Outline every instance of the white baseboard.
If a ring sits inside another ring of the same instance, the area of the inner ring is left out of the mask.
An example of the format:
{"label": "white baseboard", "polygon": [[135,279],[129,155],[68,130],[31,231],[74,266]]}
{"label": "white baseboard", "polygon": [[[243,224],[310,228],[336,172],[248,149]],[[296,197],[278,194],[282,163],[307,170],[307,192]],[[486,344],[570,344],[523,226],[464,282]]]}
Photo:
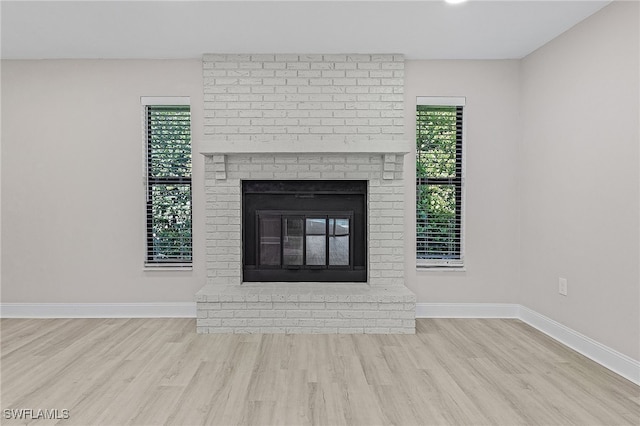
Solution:
{"label": "white baseboard", "polygon": [[520,312],[519,319],[563,344],[609,369],[636,384],[640,385],[640,361],[635,360],[588,337],[578,332],[536,312],[524,306],[520,306]]}
{"label": "white baseboard", "polygon": [[4,303],[0,304],[0,318],[158,318],[165,317],[196,318],[196,302],[163,302],[161,303]]}
{"label": "white baseboard", "polygon": [[519,309],[520,305],[516,304],[482,303],[416,303],[416,317],[419,318],[518,318]]}

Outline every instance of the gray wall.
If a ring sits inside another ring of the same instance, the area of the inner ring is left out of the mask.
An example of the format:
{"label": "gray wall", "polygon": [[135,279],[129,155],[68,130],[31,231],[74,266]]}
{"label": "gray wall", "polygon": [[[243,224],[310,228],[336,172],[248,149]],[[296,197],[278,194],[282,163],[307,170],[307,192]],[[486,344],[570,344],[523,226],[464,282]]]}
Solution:
{"label": "gray wall", "polygon": [[[522,64],[522,107],[523,128],[520,161],[521,290],[520,303],[633,358],[640,359],[639,189],[639,32],[639,6],[637,2],[615,2],[527,57]],[[568,297],[558,295],[558,277],[568,278]]]}
{"label": "gray wall", "polygon": [[[408,285],[417,295],[419,302],[517,303],[518,269],[518,195],[517,170],[519,127],[519,61],[406,61],[405,98],[406,136],[415,135],[416,96],[466,96],[465,119],[466,162],[465,247],[466,270],[460,272],[416,269],[414,262],[407,262],[406,274]],[[407,178],[406,218],[407,228],[405,241],[408,259],[415,259],[415,183]],[[411,170],[415,170],[414,157],[407,155],[405,169],[408,177]]]}
{"label": "gray wall", "polygon": [[[176,302],[191,301],[205,279],[203,250],[196,250],[193,272],[149,272],[143,270],[145,247],[145,212],[143,178],[143,139],[141,96],[191,96],[193,129],[202,129],[202,84],[201,61],[2,61],[2,302]],[[204,192],[203,159],[199,156],[193,161],[195,246],[203,246],[203,200]]]}
{"label": "gray wall", "polygon": [[[3,302],[159,302],[190,301],[199,286],[204,285],[203,158],[197,152],[203,121],[201,62],[186,61],[3,61],[3,229]],[[407,63],[405,127],[408,136],[415,132],[415,97],[425,95],[467,95],[467,249],[468,267],[466,272],[416,272],[413,261],[407,261],[408,285],[423,302],[516,302],[518,261],[517,250],[517,193],[516,170],[517,150],[518,61],[411,61]],[[190,272],[144,272],[144,189],[142,185],[143,158],[140,96],[171,96],[191,96],[194,134],[194,270]],[[406,245],[409,260],[415,256],[414,182],[408,178]],[[407,171],[415,170],[411,158],[407,155]]]}

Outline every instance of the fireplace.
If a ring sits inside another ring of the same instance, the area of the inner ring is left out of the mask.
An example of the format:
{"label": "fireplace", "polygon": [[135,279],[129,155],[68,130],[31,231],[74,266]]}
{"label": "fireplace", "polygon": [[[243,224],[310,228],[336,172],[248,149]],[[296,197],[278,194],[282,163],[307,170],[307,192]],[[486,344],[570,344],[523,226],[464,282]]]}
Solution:
{"label": "fireplace", "polygon": [[207,54],[203,56],[204,134],[197,146],[204,156],[206,285],[196,294],[198,333],[415,333],[415,296],[405,285],[405,208],[404,156],[411,151],[411,143],[404,138],[404,58],[394,54],[269,54],[265,55]]}
{"label": "fireplace", "polygon": [[366,181],[343,180],[339,181],[318,180],[298,181],[264,181],[244,180],[242,186],[243,282],[367,282],[366,259]]}

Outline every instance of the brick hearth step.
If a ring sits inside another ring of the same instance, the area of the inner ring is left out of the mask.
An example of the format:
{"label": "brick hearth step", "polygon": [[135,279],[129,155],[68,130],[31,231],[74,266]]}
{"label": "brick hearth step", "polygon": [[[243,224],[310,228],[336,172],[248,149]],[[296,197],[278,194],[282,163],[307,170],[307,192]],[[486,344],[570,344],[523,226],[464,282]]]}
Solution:
{"label": "brick hearth step", "polygon": [[363,334],[414,334],[416,297],[409,289],[403,286],[373,286],[355,283],[246,283],[241,285],[206,285],[196,294],[197,312],[197,332],[202,334],[215,333],[289,333],[324,334],[340,333]]}

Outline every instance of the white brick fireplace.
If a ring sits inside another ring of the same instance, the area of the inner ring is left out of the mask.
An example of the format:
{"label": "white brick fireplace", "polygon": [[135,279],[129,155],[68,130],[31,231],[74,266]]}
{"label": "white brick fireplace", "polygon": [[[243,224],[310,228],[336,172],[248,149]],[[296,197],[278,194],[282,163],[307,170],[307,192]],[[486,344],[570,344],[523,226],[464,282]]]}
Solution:
{"label": "white brick fireplace", "polygon": [[[205,110],[205,137],[200,146],[205,159],[207,285],[196,294],[198,312],[197,332],[205,333],[415,333],[415,295],[404,286],[404,201],[403,158],[410,148],[403,136],[403,94],[404,60],[400,55],[205,55],[203,59]],[[367,283],[292,282],[282,283],[242,283],[242,201],[241,186],[243,180],[361,180],[367,182]]]}

